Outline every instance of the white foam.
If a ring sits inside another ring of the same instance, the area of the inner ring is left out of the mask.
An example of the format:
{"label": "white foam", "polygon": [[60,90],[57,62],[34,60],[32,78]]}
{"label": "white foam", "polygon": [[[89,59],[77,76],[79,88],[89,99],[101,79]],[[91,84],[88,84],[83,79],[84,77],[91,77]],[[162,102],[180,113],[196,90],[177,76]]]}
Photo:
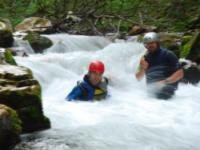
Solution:
{"label": "white foam", "polygon": [[[169,101],[161,101],[147,96],[145,89],[146,87],[144,81],[140,83],[136,81],[134,76],[140,56],[144,53],[144,47],[139,43],[113,43],[106,45],[104,39],[102,42],[99,37],[91,40],[89,37],[60,35],[60,37],[54,36],[49,37],[55,40],[66,39],[63,43],[67,45],[73,37],[72,43],[79,47],[74,49],[72,45],[73,51],[66,51],[63,53],[54,53],[48,52],[43,55],[33,55],[28,58],[17,58],[17,62],[22,65],[29,67],[33,70],[34,76],[39,80],[42,85],[43,91],[43,100],[45,114],[51,119],[52,125],[52,129],[48,131],[39,133],[40,141],[37,140],[25,143],[32,149],[42,149],[41,143],[51,149],[55,148],[59,150],[71,149],[76,150],[134,150],[198,150],[200,146],[198,141],[200,137],[200,94],[200,86],[185,85],[181,84],[179,89],[173,99]],[[112,83],[109,89],[111,97],[107,100],[99,102],[69,102],[65,101],[65,97],[75,84],[77,80],[80,80],[87,71],[87,66],[90,61],[95,59],[99,59],[105,62],[106,66],[106,75],[111,77]],[[105,46],[102,50],[88,51],[89,47],[94,47],[93,41],[97,41]],[[31,142],[35,142],[34,146],[31,146]],[[83,43],[79,43],[82,39]],[[73,40],[76,39],[77,43]]]}

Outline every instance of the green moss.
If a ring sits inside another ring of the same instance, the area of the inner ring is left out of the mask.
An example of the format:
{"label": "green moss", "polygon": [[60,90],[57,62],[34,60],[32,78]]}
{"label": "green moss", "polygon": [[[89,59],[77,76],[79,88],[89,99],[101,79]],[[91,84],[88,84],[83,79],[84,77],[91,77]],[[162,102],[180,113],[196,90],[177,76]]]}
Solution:
{"label": "green moss", "polygon": [[32,95],[38,97],[38,100],[41,101],[41,96],[42,90],[41,92],[41,87],[38,83],[38,85],[35,85],[31,86],[31,90],[28,92]]}
{"label": "green moss", "polygon": [[195,34],[188,42],[185,43],[187,44],[183,44],[181,48],[182,49],[180,55],[181,58],[187,58],[190,53],[191,50],[193,45],[194,44],[196,40],[199,35],[199,33]]}
{"label": "green moss", "polygon": [[33,119],[37,119],[41,117],[41,112],[39,112],[39,110],[33,106],[31,106],[26,109],[26,114],[30,116],[29,117]]}
{"label": "green moss", "polygon": [[13,123],[13,128],[16,134],[20,134],[22,130],[21,124],[22,124],[21,120],[19,119],[17,113],[14,111],[12,111],[11,115],[11,119]]}
{"label": "green moss", "polygon": [[[43,115],[42,110],[41,110],[38,108],[34,106],[29,106],[31,107],[27,107],[22,110],[24,111],[21,111],[21,117],[23,122],[23,126],[26,131],[29,127],[30,129],[30,126],[34,127],[35,126],[39,126],[47,128],[51,127],[50,126],[50,122],[48,118]],[[30,130],[32,130],[31,128]]]}
{"label": "green moss", "polygon": [[191,35],[187,35],[183,37],[182,40],[182,45],[184,45],[192,39],[192,36]]}
{"label": "green moss", "polygon": [[142,43],[143,42],[143,38],[144,36],[143,35],[139,35],[137,39],[138,42]]}
{"label": "green moss", "polygon": [[17,65],[17,64],[14,58],[13,57],[10,49],[6,49],[5,54],[5,58],[6,62],[12,65]]}
{"label": "green moss", "polygon": [[0,109],[3,109],[7,111],[9,116],[11,120],[10,120],[12,123],[11,130],[16,134],[20,134],[22,130],[21,123],[22,125],[22,123],[17,114],[16,111],[4,105],[0,105]]}

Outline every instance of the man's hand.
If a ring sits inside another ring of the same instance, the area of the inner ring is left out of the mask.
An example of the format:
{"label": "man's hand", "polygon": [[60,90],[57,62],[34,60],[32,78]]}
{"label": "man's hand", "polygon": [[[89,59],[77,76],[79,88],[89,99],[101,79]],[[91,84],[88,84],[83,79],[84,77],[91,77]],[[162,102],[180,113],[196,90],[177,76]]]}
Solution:
{"label": "man's hand", "polygon": [[155,85],[158,89],[161,89],[167,85],[166,81],[164,80],[163,80],[156,82]]}
{"label": "man's hand", "polygon": [[145,71],[146,70],[148,69],[149,65],[147,61],[146,61],[144,57],[142,59],[141,57],[140,64],[140,69]]}
{"label": "man's hand", "polygon": [[140,81],[143,77],[144,75],[146,70],[148,69],[149,65],[147,61],[146,61],[144,57],[142,57],[140,61],[139,69],[138,70],[136,74],[135,75],[138,81],[139,80]]}

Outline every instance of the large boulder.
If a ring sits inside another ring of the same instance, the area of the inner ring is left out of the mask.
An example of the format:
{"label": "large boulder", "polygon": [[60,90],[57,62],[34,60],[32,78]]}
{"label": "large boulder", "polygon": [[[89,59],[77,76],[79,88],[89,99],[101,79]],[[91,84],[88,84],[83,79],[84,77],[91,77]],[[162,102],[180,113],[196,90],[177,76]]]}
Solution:
{"label": "large boulder", "polygon": [[0,47],[5,47],[3,48],[12,47],[14,40],[12,32],[12,27],[10,21],[6,19],[0,18]]}
{"label": "large boulder", "polygon": [[13,146],[19,142],[20,142],[20,139],[19,134],[20,134],[22,129],[21,126],[21,121],[18,117],[17,112],[12,109],[4,105],[0,104],[0,148],[3,150],[9,150],[13,148]]}
{"label": "large boulder", "polygon": [[193,36],[187,36],[186,42],[185,42],[182,44],[181,57],[184,58],[188,59],[199,64],[200,64],[200,32],[195,33]]}
{"label": "large boulder", "polygon": [[46,49],[52,46],[53,44],[51,40],[46,37],[42,36],[39,34],[35,32],[28,32],[28,33],[23,39],[23,40],[27,40],[30,44],[33,49],[36,53],[41,53]]}
{"label": "large boulder", "polygon": [[49,128],[50,127],[50,123],[49,119],[44,116],[43,113],[42,107],[41,92],[41,88],[39,83],[35,80],[34,80],[31,72],[29,69],[22,67],[10,65],[0,65],[0,104],[4,104],[16,110],[22,122],[22,131],[25,132],[30,132]]}
{"label": "large boulder", "polygon": [[47,30],[50,30],[48,29],[52,28],[52,24],[50,20],[44,18],[36,17],[29,17],[31,18],[27,18],[15,27],[15,30],[18,31],[25,32],[29,31],[33,31],[43,33]]}

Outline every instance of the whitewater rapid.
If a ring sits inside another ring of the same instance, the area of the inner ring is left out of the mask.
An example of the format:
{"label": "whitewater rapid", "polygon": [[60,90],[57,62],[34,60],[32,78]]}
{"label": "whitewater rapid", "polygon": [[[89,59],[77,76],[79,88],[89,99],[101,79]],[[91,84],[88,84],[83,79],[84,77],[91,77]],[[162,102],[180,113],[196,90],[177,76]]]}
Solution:
{"label": "whitewater rapid", "polygon": [[[43,106],[45,115],[50,118],[52,125],[52,129],[22,136],[23,141],[14,150],[26,150],[30,149],[35,150],[107,150],[200,150],[200,145],[199,141],[200,137],[200,85],[196,86],[181,84],[174,98],[168,101],[164,101],[149,97],[146,93],[146,88],[145,81],[140,82],[136,81],[134,74],[137,69],[137,65],[141,56],[145,50],[142,44],[132,41],[127,42],[125,41],[114,43],[103,37],[98,37],[78,36],[63,34],[56,35],[47,35],[55,44],[43,54],[31,54],[28,58],[16,57],[17,63],[30,68],[33,72],[35,78],[40,82],[42,89]],[[97,59],[103,61],[106,66],[105,76],[108,76],[111,80],[109,88],[110,97],[106,100],[98,102],[67,102],[65,98],[77,81],[82,79],[87,70],[89,62]]]}

